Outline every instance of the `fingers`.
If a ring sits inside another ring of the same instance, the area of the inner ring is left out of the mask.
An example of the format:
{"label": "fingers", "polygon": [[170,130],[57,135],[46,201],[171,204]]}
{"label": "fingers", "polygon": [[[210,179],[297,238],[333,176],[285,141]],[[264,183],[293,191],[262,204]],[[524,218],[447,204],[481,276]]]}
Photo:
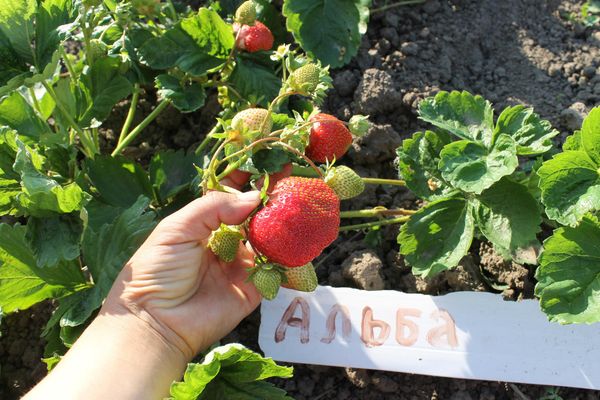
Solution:
{"label": "fingers", "polygon": [[185,207],[163,220],[153,235],[161,244],[170,244],[191,241],[199,242],[208,239],[212,231],[217,229],[223,223],[230,225],[241,224],[260,203],[260,192],[252,191],[236,195],[222,192],[211,192],[199,199],[192,202]]}
{"label": "fingers", "polygon": [[221,184],[239,190],[241,190],[246,183],[247,183],[251,173],[237,170],[234,170],[228,175],[220,181]]}

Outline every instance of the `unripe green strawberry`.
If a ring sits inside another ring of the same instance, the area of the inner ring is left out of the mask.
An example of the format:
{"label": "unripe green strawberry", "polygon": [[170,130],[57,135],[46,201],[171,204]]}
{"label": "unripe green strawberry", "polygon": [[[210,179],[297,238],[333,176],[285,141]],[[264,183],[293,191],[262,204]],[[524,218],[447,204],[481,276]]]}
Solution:
{"label": "unripe green strawberry", "polygon": [[237,113],[232,120],[231,124],[233,129],[241,132],[245,130],[252,131],[259,131],[265,135],[270,134],[273,122],[272,118],[268,110],[259,108],[250,108],[245,110],[244,110]]}
{"label": "unripe green strawberry", "polygon": [[97,39],[93,39],[89,41],[89,46],[87,50],[89,56],[92,60],[96,60],[102,58],[106,56],[108,51],[108,47],[105,43]]}
{"label": "unripe green strawberry", "polygon": [[268,300],[274,299],[277,295],[282,281],[281,273],[273,264],[266,264],[257,268],[257,269],[253,274],[251,279],[257,289],[264,298]]}
{"label": "unripe green strawberry", "polygon": [[223,224],[211,234],[208,242],[208,246],[219,259],[225,262],[230,262],[235,259],[239,246],[240,241],[243,237],[237,227]]}
{"label": "unripe green strawberry", "polygon": [[312,63],[308,63],[303,66],[297,69],[291,74],[290,81],[292,89],[304,92],[310,92],[314,91],[317,87],[319,83],[319,79],[320,71],[318,66]]}
{"label": "unripe green strawberry", "polygon": [[312,263],[309,263],[302,266],[293,268],[287,268],[285,271],[285,275],[287,279],[287,282],[282,284],[283,287],[305,292],[312,292],[318,287],[318,279]]}
{"label": "unripe green strawberry", "polygon": [[160,0],[131,0],[131,3],[135,11],[144,16],[151,17],[155,15],[159,12],[160,8]]}
{"label": "unripe green strawberry", "polygon": [[253,1],[245,1],[240,5],[236,11],[235,16],[235,20],[241,24],[248,25],[252,25],[255,21],[257,16],[256,9],[255,5]]}
{"label": "unripe green strawberry", "polygon": [[328,186],[332,188],[341,200],[349,199],[358,196],[364,191],[365,187],[364,181],[362,179],[354,170],[346,166],[339,166],[337,167],[332,167],[326,175],[325,180]]}

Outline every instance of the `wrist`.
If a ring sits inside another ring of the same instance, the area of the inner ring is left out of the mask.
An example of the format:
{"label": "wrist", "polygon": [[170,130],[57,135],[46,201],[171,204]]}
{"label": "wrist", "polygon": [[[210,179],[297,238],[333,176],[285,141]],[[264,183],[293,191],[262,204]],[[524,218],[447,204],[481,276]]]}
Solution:
{"label": "wrist", "polygon": [[[100,312],[51,373],[26,398],[32,400],[52,398],[101,400],[110,399],[114,400],[163,398],[168,395],[171,384],[182,376],[188,361],[187,357],[146,320],[131,312],[126,308],[111,302],[105,305]],[[80,377],[73,381],[72,376]]]}
{"label": "wrist", "polygon": [[149,343],[152,343],[155,349],[159,350],[163,353],[171,356],[181,364],[185,365],[195,356],[194,352],[186,342],[176,333],[157,319],[147,310],[139,304],[121,296],[116,299],[109,295],[97,318],[100,322],[115,324],[133,337],[141,338]]}

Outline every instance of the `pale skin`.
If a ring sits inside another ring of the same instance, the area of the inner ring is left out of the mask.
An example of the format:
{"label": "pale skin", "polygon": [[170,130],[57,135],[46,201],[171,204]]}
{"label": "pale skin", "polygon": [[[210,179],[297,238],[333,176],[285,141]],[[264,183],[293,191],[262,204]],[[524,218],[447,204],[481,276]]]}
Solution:
{"label": "pale skin", "polygon": [[[259,193],[254,191],[237,195],[213,192],[191,203],[162,221],[122,270],[95,320],[89,326],[52,372],[24,397],[28,400],[45,399],[112,399],[161,399],[168,395],[170,383],[181,378],[187,363],[197,354],[227,334],[260,303],[260,295],[252,284],[246,281],[248,268],[253,266],[254,254],[241,244],[236,260],[227,264],[220,261],[205,247],[209,236],[221,224],[241,224],[260,203]],[[224,182],[233,187],[242,186],[245,176],[234,174]]]}

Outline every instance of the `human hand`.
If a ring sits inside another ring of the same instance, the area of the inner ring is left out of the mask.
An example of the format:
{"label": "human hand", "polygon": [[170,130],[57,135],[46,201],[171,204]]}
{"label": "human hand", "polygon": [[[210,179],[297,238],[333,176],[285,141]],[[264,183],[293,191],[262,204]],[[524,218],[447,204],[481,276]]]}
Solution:
{"label": "human hand", "polygon": [[[260,202],[259,192],[254,191],[237,195],[218,192],[211,192],[163,220],[125,266],[108,296],[101,313],[115,313],[130,312],[145,321],[171,344],[181,351],[188,360],[228,333],[246,316],[256,308],[260,301],[260,295],[252,283],[246,282],[247,274],[246,269],[254,265],[254,253],[241,244],[236,259],[231,263],[222,263],[206,246],[210,234],[223,223],[233,225],[242,223]],[[230,184],[235,187],[236,180],[243,180],[243,176],[233,175]]]}

